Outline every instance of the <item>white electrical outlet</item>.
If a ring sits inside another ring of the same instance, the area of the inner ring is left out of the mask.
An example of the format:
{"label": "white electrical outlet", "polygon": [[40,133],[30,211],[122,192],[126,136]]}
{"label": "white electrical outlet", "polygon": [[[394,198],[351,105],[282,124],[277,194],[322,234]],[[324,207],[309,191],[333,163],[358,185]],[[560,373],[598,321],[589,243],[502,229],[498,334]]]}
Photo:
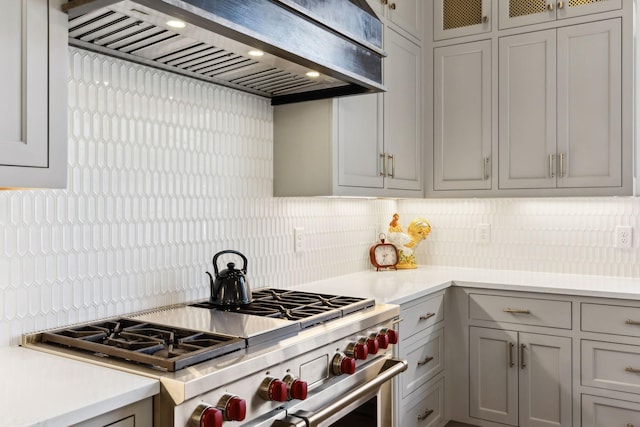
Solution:
{"label": "white electrical outlet", "polygon": [[300,252],[304,251],[305,245],[305,243],[304,228],[300,227],[295,227],[294,230],[294,252]]}
{"label": "white electrical outlet", "polygon": [[478,243],[485,244],[490,243],[491,239],[491,225],[489,224],[477,224],[476,229],[476,242]]}
{"label": "white electrical outlet", "polygon": [[633,228],[630,226],[617,226],[616,231],[615,246],[618,248],[631,248],[633,241]]}

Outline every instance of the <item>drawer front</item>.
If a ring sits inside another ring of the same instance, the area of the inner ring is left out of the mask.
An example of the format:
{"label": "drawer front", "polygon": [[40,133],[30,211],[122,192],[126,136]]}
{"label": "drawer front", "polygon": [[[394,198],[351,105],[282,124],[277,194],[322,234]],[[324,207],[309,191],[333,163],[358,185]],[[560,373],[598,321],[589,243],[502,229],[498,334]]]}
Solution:
{"label": "drawer front", "polygon": [[404,340],[409,337],[443,320],[444,316],[444,296],[442,295],[424,297],[410,303],[401,306],[401,316],[403,320],[399,325],[399,329],[400,339]]}
{"label": "drawer front", "polygon": [[481,320],[537,326],[571,329],[571,302],[518,297],[512,297],[478,294],[469,294],[469,313],[470,319]]}
{"label": "drawer front", "polygon": [[584,303],[581,306],[581,327],[583,331],[605,333],[610,334],[640,337],[640,308],[637,307]]}
{"label": "drawer front", "polygon": [[640,404],[636,403],[582,394],[582,427],[608,427],[617,426],[626,427],[624,426],[636,427],[640,426]]}
{"label": "drawer front", "polygon": [[428,387],[422,388],[415,394],[415,398],[403,401],[402,407],[400,413],[400,421],[399,425],[403,427],[433,427],[441,425],[444,420],[444,382],[442,379],[433,385]]}
{"label": "drawer front", "polygon": [[443,369],[444,339],[443,328],[439,330],[413,345],[402,352],[401,357],[407,360],[408,364],[407,371],[400,375],[400,381],[402,393],[402,398],[407,396]]}
{"label": "drawer front", "polygon": [[607,389],[640,394],[640,346],[627,345],[604,342],[583,340],[581,344],[581,355],[582,359],[581,376],[583,385]]}

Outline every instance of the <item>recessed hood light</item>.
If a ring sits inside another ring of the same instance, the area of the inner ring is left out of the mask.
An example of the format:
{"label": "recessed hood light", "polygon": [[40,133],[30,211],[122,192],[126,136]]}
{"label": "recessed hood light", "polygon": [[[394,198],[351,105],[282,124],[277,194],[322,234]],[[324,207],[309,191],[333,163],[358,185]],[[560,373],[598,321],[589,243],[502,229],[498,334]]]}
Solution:
{"label": "recessed hood light", "polygon": [[260,50],[257,49],[253,49],[248,52],[249,55],[255,57],[260,57],[264,55],[264,52]]}
{"label": "recessed hood light", "polygon": [[178,20],[170,20],[166,22],[166,23],[169,27],[182,29],[180,28],[185,28],[186,26],[185,22]]}
{"label": "recessed hood light", "polygon": [[306,76],[312,78],[316,78],[320,76],[320,73],[316,71],[310,71],[306,73]]}

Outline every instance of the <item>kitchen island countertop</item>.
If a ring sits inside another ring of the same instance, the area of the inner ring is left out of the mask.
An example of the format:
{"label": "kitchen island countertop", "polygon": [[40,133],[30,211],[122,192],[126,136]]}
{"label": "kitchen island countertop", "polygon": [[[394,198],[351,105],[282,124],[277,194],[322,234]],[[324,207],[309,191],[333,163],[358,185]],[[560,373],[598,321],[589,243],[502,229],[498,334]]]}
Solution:
{"label": "kitchen island countertop", "polygon": [[2,347],[0,351],[0,359],[2,363],[0,370],[3,385],[0,389],[0,399],[2,411],[1,425],[9,427],[43,426],[52,427],[65,427],[128,405],[159,393],[159,382],[153,379],[21,347]]}
{"label": "kitchen island countertop", "polygon": [[378,272],[374,270],[349,274],[329,279],[311,282],[296,288],[300,290],[338,294],[342,295],[375,298],[376,302],[402,304],[416,298],[453,286],[457,286],[583,296],[628,299],[640,299],[640,278],[631,278],[536,272],[526,271],[478,269],[471,268],[428,266],[421,266],[411,270],[386,270]]}

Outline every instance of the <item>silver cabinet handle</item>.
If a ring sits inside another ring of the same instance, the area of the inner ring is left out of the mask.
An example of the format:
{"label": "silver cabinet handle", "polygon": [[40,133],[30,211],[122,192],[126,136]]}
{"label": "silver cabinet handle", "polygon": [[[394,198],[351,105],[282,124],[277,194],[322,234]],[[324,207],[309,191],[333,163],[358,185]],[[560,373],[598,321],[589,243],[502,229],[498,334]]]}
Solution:
{"label": "silver cabinet handle", "polygon": [[526,309],[520,309],[506,308],[502,311],[506,313],[517,314],[530,314],[530,310]]}
{"label": "silver cabinet handle", "polygon": [[513,350],[515,345],[513,342],[509,342],[508,344],[509,360],[509,367],[511,367],[515,366],[515,363],[513,357]]}
{"label": "silver cabinet handle", "polygon": [[380,174],[380,176],[385,177],[387,176],[386,159],[386,153],[381,153],[380,156],[382,162],[382,166]]}
{"label": "silver cabinet handle", "polygon": [[526,350],[526,346],[525,344],[521,344],[520,349],[520,353],[521,369],[525,369],[526,365],[524,354],[525,348]]}
{"label": "silver cabinet handle", "polygon": [[427,320],[436,315],[434,314],[436,313],[427,313],[425,314],[420,316],[419,319],[420,320]]}
{"label": "silver cabinet handle", "polygon": [[391,160],[391,172],[388,173],[388,176],[392,178],[394,178],[395,174],[395,155],[387,155],[387,159],[390,160]]}
{"label": "silver cabinet handle", "polygon": [[489,171],[489,157],[485,157],[483,160],[483,180],[487,180],[490,178]]}
{"label": "silver cabinet handle", "polygon": [[559,176],[560,178],[564,177],[564,167],[565,153],[561,153],[559,157]]}
{"label": "silver cabinet handle", "polygon": [[640,369],[635,368],[631,367],[626,367],[625,370],[626,372],[635,373],[640,373]]}
{"label": "silver cabinet handle", "polygon": [[550,154],[549,157],[549,176],[550,178],[554,178],[555,176],[554,166],[555,156],[554,154]]}
{"label": "silver cabinet handle", "polygon": [[428,363],[434,359],[434,357],[430,356],[429,356],[424,359],[420,361],[418,361],[417,365],[420,366],[426,365]]}
{"label": "silver cabinet handle", "polygon": [[428,409],[422,414],[417,417],[419,421],[422,421],[428,418],[434,411],[433,409]]}
{"label": "silver cabinet handle", "polygon": [[636,321],[631,319],[629,319],[625,321],[625,324],[629,325],[633,325],[638,326],[640,325],[640,321]]}

